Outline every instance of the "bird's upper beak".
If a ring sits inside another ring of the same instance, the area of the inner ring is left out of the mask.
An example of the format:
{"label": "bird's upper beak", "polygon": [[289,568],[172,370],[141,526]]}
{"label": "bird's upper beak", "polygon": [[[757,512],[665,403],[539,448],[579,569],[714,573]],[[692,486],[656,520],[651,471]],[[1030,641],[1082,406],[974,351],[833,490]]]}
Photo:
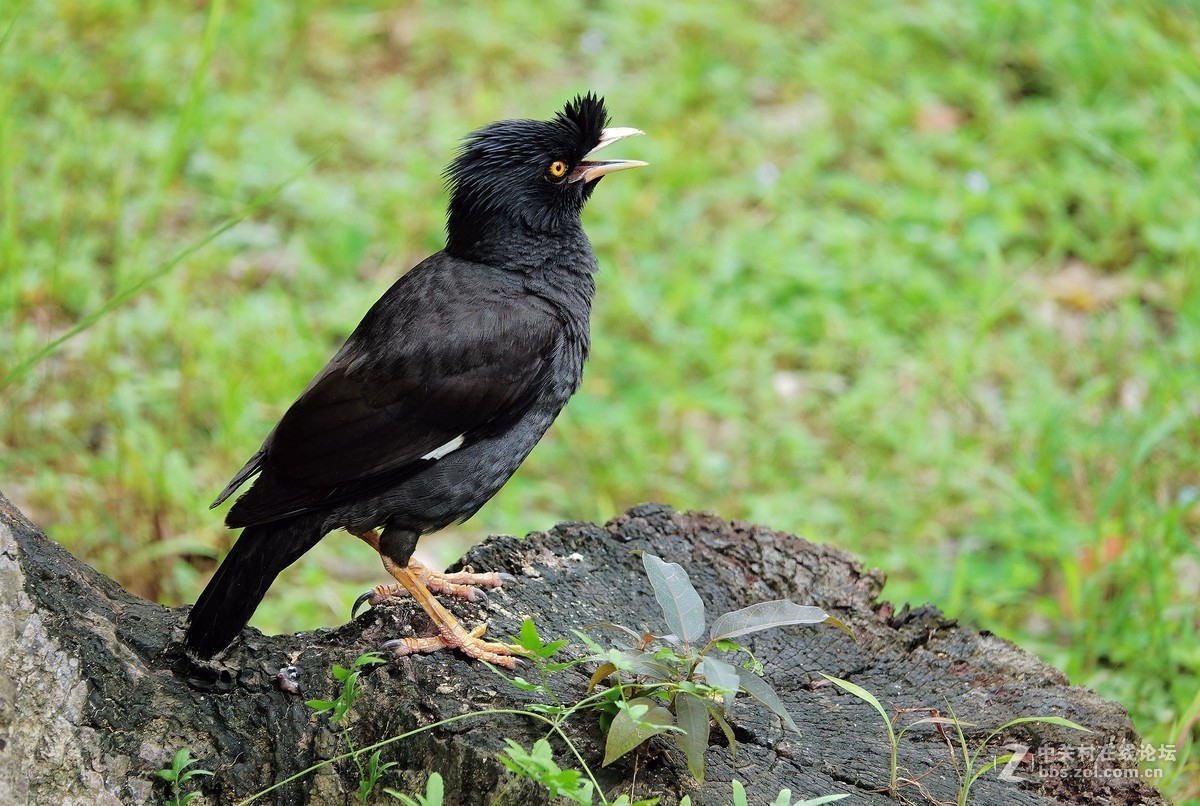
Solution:
{"label": "bird's upper beak", "polygon": [[604,128],[598,143],[577,165],[568,178],[572,182],[582,181],[589,182],[607,174],[626,169],[647,166],[646,162],[634,160],[591,160],[590,158],[602,149],[611,144],[630,137],[645,134],[640,129],[626,127]]}

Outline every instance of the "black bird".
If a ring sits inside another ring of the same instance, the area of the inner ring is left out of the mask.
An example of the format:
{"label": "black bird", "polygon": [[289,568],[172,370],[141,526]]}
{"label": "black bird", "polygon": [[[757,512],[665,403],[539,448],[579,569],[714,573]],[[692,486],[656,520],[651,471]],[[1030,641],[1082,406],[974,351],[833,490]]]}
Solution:
{"label": "black bird", "polygon": [[469,632],[433,597],[430,590],[483,599],[472,585],[499,586],[500,574],[437,575],[410,559],[419,537],[471,517],[511,477],[579,386],[590,343],[589,320],[597,260],[581,225],[581,211],[602,176],[645,162],[591,159],[597,150],[642,131],[609,127],[604,100],[591,93],[574,99],[551,121],[516,120],[496,122],[469,135],[445,174],[450,193],[446,247],[405,274],[376,302],[341,348],[301,393],[257,451],[214,502],[217,507],[251,476],[259,476],[227,513],[228,527],[246,527],[189,614],[185,645],[198,657],[209,658],[229,645],[245,626],[276,576],[332,530],[345,529],[375,548],[398,585],[379,586],[369,594],[373,603],[404,591],[414,596],[438,627],[438,637],[387,642],[401,655],[455,647],[472,657],[514,667],[514,647],[482,640],[483,625]]}

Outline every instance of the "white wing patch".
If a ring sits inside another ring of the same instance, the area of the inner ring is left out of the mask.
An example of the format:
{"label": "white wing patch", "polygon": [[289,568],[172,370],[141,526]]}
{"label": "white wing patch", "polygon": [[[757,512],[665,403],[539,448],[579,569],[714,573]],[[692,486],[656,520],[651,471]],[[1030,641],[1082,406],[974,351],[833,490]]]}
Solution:
{"label": "white wing patch", "polygon": [[464,439],[465,435],[460,435],[422,456],[421,459],[428,460],[438,460],[458,449],[464,444]]}

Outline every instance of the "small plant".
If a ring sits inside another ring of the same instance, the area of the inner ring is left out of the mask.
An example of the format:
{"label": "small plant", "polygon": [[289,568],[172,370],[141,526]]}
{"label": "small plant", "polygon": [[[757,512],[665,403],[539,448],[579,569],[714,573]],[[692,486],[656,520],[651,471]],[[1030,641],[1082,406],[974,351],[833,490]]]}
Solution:
{"label": "small plant", "polygon": [[360,679],[362,667],[386,662],[379,653],[366,653],[355,659],[348,668],[334,664],[332,674],[343,686],[334,700],[311,699],[306,704],[318,713],[328,713],[330,721],[339,726],[359,775],[359,787],[355,797],[362,803],[367,803],[382,774],[396,762],[382,762],[379,749],[375,750],[364,765],[349,733],[345,718],[360,693]]}
{"label": "small plant", "polygon": [[358,755],[354,756],[355,762],[358,766],[360,777],[358,790],[356,794],[359,801],[364,804],[368,802],[371,794],[383,773],[388,769],[396,765],[396,762],[381,762],[381,750],[376,750],[369,757],[365,770],[358,760]]}
{"label": "small plant", "polygon": [[976,770],[975,768],[981,754],[991,740],[1006,729],[1019,724],[1036,723],[1055,725],[1085,732],[1092,732],[1085,727],[1065,718],[1053,716],[1037,716],[1016,718],[1005,723],[988,734],[973,752],[969,751],[964,734],[952,708],[946,704],[955,727],[965,767],[960,777],[960,789],[957,801],[958,806],[966,806],[971,787],[978,778],[988,771],[1013,760],[1014,754],[1001,755],[985,763]]}
{"label": "small plant", "polygon": [[[340,725],[349,752],[317,763],[239,802],[244,806],[327,764],[349,759],[359,768],[359,801],[366,803],[382,774],[395,762],[381,763],[379,754],[387,745],[461,720],[512,714],[545,723],[549,732],[528,750],[511,739],[501,761],[514,775],[542,783],[552,796],[589,806],[597,796],[604,806],[653,806],[659,799],[632,801],[632,792],[607,800],[589,766],[562,726],[582,711],[596,711],[607,737],[604,764],[609,765],[659,734],[671,734],[683,750],[691,773],[703,784],[704,756],[713,720],[724,733],[733,753],[737,742],[725,717],[738,693],[750,694],[779,716],[787,728],[799,731],[777,694],[761,676],[762,664],[733,638],[778,626],[827,622],[849,632],[849,628],[817,607],[804,607],[788,601],[765,602],[720,616],[708,628],[701,599],[682,568],[643,552],[642,561],[671,633],[661,636],[608,624],[619,633],[612,647],[605,648],[583,632],[575,633],[593,653],[570,661],[553,661],[568,639],[545,641],[530,618],[512,640],[522,647],[537,676],[509,675],[494,667],[489,667],[513,686],[548,699],[519,709],[490,709],[449,717],[360,749],[354,745],[344,722],[359,693],[362,666],[384,662],[375,652],[358,657],[349,668],[334,665],[332,673],[343,685],[335,700],[308,700],[308,705]],[[564,704],[549,683],[554,673],[589,661],[599,663],[582,699]],[[409,796],[386,788],[384,792],[410,806],[433,806],[442,802],[443,782],[437,773],[430,777],[425,795]],[[579,764],[579,769],[562,769],[554,759],[548,737],[557,736]],[[739,667],[717,656],[718,652],[744,653],[747,658]],[[844,797],[837,794],[806,802],[801,806],[815,806]],[[780,806],[790,803],[790,791],[784,790],[774,802]],[[610,684],[602,691],[595,690],[607,680]],[[636,767],[630,789],[636,789]],[[371,753],[365,766],[360,758]]]}
{"label": "small plant", "polygon": [[[607,731],[605,767],[657,735],[669,732],[682,750],[693,777],[703,783],[704,761],[712,721],[723,731],[734,754],[737,742],[726,718],[738,693],[747,693],[780,717],[785,727],[800,732],[773,688],[760,676],[761,664],[734,638],[775,627],[802,624],[830,623],[850,632],[846,626],[817,607],[798,605],[786,600],[764,602],[721,615],[707,628],[704,604],[681,566],[642,552],[643,564],[670,633],[662,636],[637,632],[619,625],[598,625],[613,628],[620,634],[613,648],[605,649],[583,633],[579,634],[594,654],[588,659],[599,663],[588,691],[609,678],[617,680],[600,702],[601,726]],[[717,656],[717,652],[745,653],[748,659],[739,667]]]}
{"label": "small plant", "polygon": [[[493,666],[493,671],[519,689],[544,695],[552,702],[528,705],[528,710],[546,717],[565,740],[559,726],[579,711],[595,710],[606,736],[605,767],[661,734],[670,734],[682,750],[692,775],[703,784],[704,760],[713,721],[723,731],[732,752],[736,754],[736,739],[726,717],[738,693],[749,694],[779,716],[787,728],[799,731],[774,689],[760,676],[762,664],[733,638],[774,627],[828,622],[849,632],[845,625],[820,609],[782,601],[761,603],[722,615],[706,626],[704,604],[681,566],[642,552],[643,563],[670,633],[660,636],[613,624],[595,625],[614,629],[619,635],[607,649],[585,633],[575,632],[593,654],[578,660],[552,663],[551,659],[568,641],[545,641],[528,618],[513,640],[525,650],[538,679],[508,675]],[[531,752],[512,742],[503,761],[514,773],[540,782],[554,794],[588,805],[598,786],[585,764],[586,782],[573,770],[561,770],[553,760],[549,743],[540,739]],[[565,705],[548,684],[553,672],[586,662],[598,663],[584,698]],[[745,653],[746,659],[739,667],[717,656],[717,652]],[[612,684],[603,691],[595,691],[606,680]],[[612,804],[628,803],[628,795]]]}
{"label": "small plant", "polygon": [[[782,789],[770,806],[821,806],[849,797],[846,793],[826,795],[798,802],[793,804],[791,800],[791,791],[787,789]],[[748,806],[747,794],[742,783],[736,779],[731,782],[732,792],[732,806]],[[687,799],[687,806],[690,806],[690,799]],[[681,800],[680,806],[686,805]]]}
{"label": "small plant", "polygon": [[499,758],[507,768],[519,776],[533,780],[546,787],[551,797],[562,797],[582,806],[590,806],[593,802],[593,784],[585,779],[580,771],[572,769],[562,770],[554,760],[551,747],[546,739],[537,740],[530,751],[526,751],[523,746],[510,739],[504,739],[509,748]]}
{"label": "small plant", "polygon": [[[933,715],[912,721],[897,732],[895,725],[901,714],[908,711],[899,710],[894,717],[889,718],[883,706],[873,694],[854,683],[828,675],[822,676],[842,689],[872,706],[883,720],[888,733],[890,748],[890,759],[888,792],[894,795],[902,785],[921,786],[918,780],[899,777],[897,760],[899,743],[907,731],[921,724],[934,724],[941,730],[943,726],[953,726],[957,735],[964,765],[960,775],[960,789],[957,801],[958,806],[966,806],[971,787],[978,778],[991,769],[1009,762],[1014,758],[1014,754],[1001,755],[975,769],[980,755],[993,738],[1005,730],[1018,724],[1037,723],[1056,725],[1086,732],[1092,732],[1085,727],[1064,718],[1053,716],[1020,717],[1009,721],[989,733],[973,752],[969,750],[962,728],[975,725],[960,721],[947,702],[949,718],[938,716],[936,709],[926,709]],[[959,769],[958,761],[950,743],[951,759],[955,767]]]}
{"label": "small plant", "polygon": [[173,755],[170,767],[156,771],[157,776],[170,784],[172,796],[169,800],[165,801],[164,806],[183,806],[201,793],[195,791],[183,793],[183,786],[191,779],[197,776],[212,776],[213,772],[203,769],[186,769],[196,762],[191,757],[190,750],[185,747],[177,750]]}
{"label": "small plant", "polygon": [[427,781],[425,793],[412,796],[401,793],[386,787],[383,791],[390,796],[401,801],[406,806],[442,806],[444,797],[444,784],[441,775],[437,772],[432,772]]}
{"label": "small plant", "polygon": [[847,692],[872,706],[884,721],[887,730],[890,748],[890,758],[888,792],[894,795],[900,783],[908,783],[909,779],[900,779],[898,773],[898,748],[903,732],[897,733],[894,723],[894,718],[889,718],[883,706],[873,694],[860,686],[845,680],[825,674],[821,675],[828,680]]}
{"label": "small plant", "polygon": [[318,713],[330,713],[330,720],[335,723],[341,723],[360,693],[360,684],[361,668],[365,666],[384,663],[384,659],[379,653],[366,653],[355,659],[348,668],[335,664],[332,668],[333,677],[343,685],[341,689],[334,700],[311,699],[305,702]]}

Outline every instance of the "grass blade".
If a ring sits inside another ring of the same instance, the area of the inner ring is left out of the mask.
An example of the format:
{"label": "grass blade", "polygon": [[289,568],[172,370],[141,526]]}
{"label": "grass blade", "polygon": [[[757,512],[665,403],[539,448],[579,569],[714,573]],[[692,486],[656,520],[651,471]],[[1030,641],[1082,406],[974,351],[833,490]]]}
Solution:
{"label": "grass blade", "polygon": [[13,383],[71,339],[94,325],[110,312],[127,302],[159,279],[167,275],[187,259],[226,232],[264,207],[297,178],[308,171],[321,157],[323,153],[307,162],[287,178],[255,197],[246,207],[211,230],[201,238],[185,247],[169,259],[155,267],[138,280],[120,291],[97,308],[84,316],[65,332],[50,341],[32,355],[21,361],[11,370],[0,378],[0,390]]}
{"label": "grass blade", "polygon": [[861,687],[848,681],[828,675],[822,674],[829,681],[872,706],[889,726],[889,732],[891,732],[891,721],[886,711],[882,705],[872,693]]}

